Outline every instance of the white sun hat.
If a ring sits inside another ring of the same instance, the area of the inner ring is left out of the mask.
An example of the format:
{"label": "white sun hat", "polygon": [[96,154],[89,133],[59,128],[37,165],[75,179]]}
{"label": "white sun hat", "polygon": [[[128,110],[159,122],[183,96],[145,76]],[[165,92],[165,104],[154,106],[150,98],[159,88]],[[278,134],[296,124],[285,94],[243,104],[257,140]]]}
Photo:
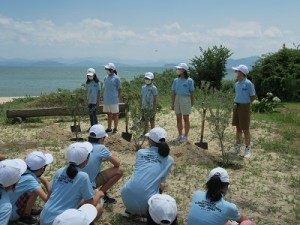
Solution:
{"label": "white sun hat", "polygon": [[97,211],[96,207],[91,204],[84,204],[78,209],[70,209],[66,210],[62,213],[56,217],[52,224],[53,225],[88,225],[93,222],[97,215]]}
{"label": "white sun hat", "polygon": [[218,168],[213,168],[215,169],[211,170],[208,176],[207,183],[213,176],[218,175],[220,178],[221,182],[228,183],[229,183],[229,176],[227,172],[224,168],[220,167],[216,167]]}
{"label": "white sun hat", "polygon": [[232,69],[236,71],[240,71],[245,75],[247,75],[249,72],[248,67],[245,65],[242,64],[236,67],[232,67]]}
{"label": "white sun hat", "polygon": [[77,142],[70,145],[67,150],[67,158],[68,162],[72,162],[76,164],[77,165],[79,165],[84,162],[87,158],[90,152],[92,151],[93,147],[91,143],[87,142]]}
{"label": "white sun hat", "polygon": [[154,128],[144,135],[154,141],[156,143],[160,143],[160,139],[164,138],[166,142],[167,138],[167,133],[163,128],[158,127]]}
{"label": "white sun hat", "polygon": [[94,125],[90,128],[89,133],[89,137],[98,138],[108,137],[108,136],[103,125],[97,124],[95,125]]}
{"label": "white sun hat", "polygon": [[25,161],[28,167],[32,170],[36,170],[40,169],[45,166],[53,162],[53,156],[49,153],[44,154],[43,152],[39,151],[33,151],[26,156]]}
{"label": "white sun hat", "polygon": [[96,74],[96,72],[94,68],[89,68],[87,71],[87,76],[94,76],[92,75]]}
{"label": "white sun hat", "polygon": [[180,63],[176,66],[174,67],[177,69],[183,69],[187,71],[188,69],[188,65],[185,63]]}
{"label": "white sun hat", "polygon": [[145,73],[144,77],[149,79],[152,80],[154,79],[154,74],[152,72],[149,72]]}
{"label": "white sun hat", "polygon": [[115,63],[107,63],[109,64],[105,65],[104,66],[105,69],[109,69],[116,70],[116,68],[114,64]]}
{"label": "white sun hat", "polygon": [[5,159],[7,160],[0,161],[0,185],[2,185],[4,187],[8,187],[18,182],[18,181],[23,173],[26,171],[27,167],[27,166],[24,160],[20,159]]}
{"label": "white sun hat", "polygon": [[149,213],[153,221],[158,224],[162,224],[162,221],[168,221],[170,225],[176,218],[177,216],[177,207],[175,199],[168,195],[164,194],[154,194],[148,201],[149,209]]}

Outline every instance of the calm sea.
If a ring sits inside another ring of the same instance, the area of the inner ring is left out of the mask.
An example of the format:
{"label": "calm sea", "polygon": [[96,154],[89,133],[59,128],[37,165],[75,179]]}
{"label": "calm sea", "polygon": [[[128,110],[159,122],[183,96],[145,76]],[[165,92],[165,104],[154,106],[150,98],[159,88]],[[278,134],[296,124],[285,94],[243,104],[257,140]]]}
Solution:
{"label": "calm sea", "polygon": [[[0,66],[0,97],[26,96],[35,96],[49,93],[55,91],[59,88],[66,89],[75,89],[81,87],[81,84],[85,83],[86,79],[86,73],[87,67],[24,67],[20,67]],[[137,76],[149,71],[154,72],[162,72],[167,68],[161,67],[118,67],[118,75],[126,80],[130,80]],[[96,67],[97,75],[102,82],[105,75],[106,75],[105,71]],[[230,73],[227,78],[228,79],[233,76]]]}

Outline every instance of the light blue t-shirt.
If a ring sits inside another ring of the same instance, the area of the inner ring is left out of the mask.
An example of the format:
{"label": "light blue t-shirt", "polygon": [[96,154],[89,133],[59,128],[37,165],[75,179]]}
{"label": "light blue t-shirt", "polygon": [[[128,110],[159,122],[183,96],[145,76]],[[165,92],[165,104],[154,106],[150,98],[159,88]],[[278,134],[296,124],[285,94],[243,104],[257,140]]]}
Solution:
{"label": "light blue t-shirt", "polygon": [[232,220],[236,221],[240,220],[241,216],[235,204],[231,203],[227,201],[223,198],[216,202],[212,202],[206,198],[206,192],[198,190],[194,193],[192,201],[190,205],[190,209],[187,222],[187,225],[198,225],[202,224],[209,225],[224,225],[228,220]]}
{"label": "light blue t-shirt", "polygon": [[74,208],[78,208],[80,203],[82,199],[89,200],[94,197],[94,193],[88,175],[84,172],[82,172],[78,167],[78,173],[74,179],[69,178],[66,173],[67,167],[63,167],[58,170],[54,176],[51,187],[51,194],[42,211],[40,217],[40,225],[51,225],[56,217],[63,212],[68,209]]}
{"label": "light blue t-shirt", "polygon": [[239,81],[235,83],[235,97],[234,101],[235,103],[246,104],[251,103],[251,99],[250,98],[251,96],[255,96],[256,94],[254,86],[252,82],[246,78],[245,78],[241,81]]}
{"label": "light blue t-shirt", "polygon": [[168,174],[172,166],[174,161],[171,156],[163,157],[159,155],[157,147],[151,147],[147,149],[142,149],[137,152],[136,157],[136,161],[134,170],[133,174],[129,180],[124,185],[121,190],[121,195],[123,202],[125,206],[128,211],[134,214],[141,215],[145,215],[147,210],[148,204],[148,199],[153,195],[159,193],[160,183],[165,181]]}
{"label": "light blue t-shirt", "polygon": [[0,224],[3,225],[7,225],[9,221],[12,209],[12,206],[9,197],[7,193],[4,189],[0,187]]}
{"label": "light blue t-shirt", "polygon": [[194,82],[192,78],[186,78],[188,79],[182,78],[175,78],[172,85],[172,91],[173,91],[178,95],[190,96],[194,90]]}
{"label": "light blue t-shirt", "polygon": [[102,162],[102,159],[107,159],[111,157],[112,155],[112,154],[104,145],[100,144],[92,143],[93,147],[93,149],[90,154],[90,158],[89,158],[87,166],[82,169],[82,171],[87,173],[89,176],[91,183],[93,187],[96,187],[95,179],[100,170]]}
{"label": "light blue t-shirt", "polygon": [[98,93],[100,89],[100,85],[94,81],[90,81],[87,85],[86,83],[87,90],[87,94],[88,104],[96,104],[97,102],[98,97]]}
{"label": "light blue t-shirt", "polygon": [[154,96],[157,96],[158,94],[157,87],[155,85],[151,84],[147,85],[146,84],[142,86],[142,92],[141,90],[142,100],[142,109],[149,108],[149,107],[152,108],[153,106],[154,100]]}
{"label": "light blue t-shirt", "polygon": [[105,87],[103,97],[103,101],[105,105],[118,104],[119,102],[119,90],[121,87],[121,81],[119,77],[115,74],[114,74],[110,76],[107,75],[104,79],[104,85]]}
{"label": "light blue t-shirt", "polygon": [[20,217],[19,216],[16,211],[17,209],[15,204],[16,202],[19,198],[22,195],[26,192],[33,192],[41,188],[41,186],[39,182],[39,178],[32,172],[28,170],[26,170],[26,171],[21,177],[18,182],[14,191],[8,192],[8,193],[12,207],[11,220],[16,220]]}

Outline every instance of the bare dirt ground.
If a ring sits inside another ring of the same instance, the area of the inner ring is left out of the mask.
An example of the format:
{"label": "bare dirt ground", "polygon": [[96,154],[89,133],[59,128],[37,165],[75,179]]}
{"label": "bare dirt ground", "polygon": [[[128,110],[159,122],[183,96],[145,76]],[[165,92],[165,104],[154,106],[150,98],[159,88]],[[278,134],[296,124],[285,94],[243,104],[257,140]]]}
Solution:
{"label": "bare dirt ground", "polygon": [[[249,160],[245,160],[242,155],[232,158],[234,162],[240,165],[240,169],[228,168],[230,179],[230,191],[226,197],[230,201],[236,203],[242,214],[251,217],[256,224],[300,224],[299,217],[294,210],[300,205],[300,191],[297,184],[300,172],[299,163],[299,158],[265,151],[258,143],[259,137],[271,141],[278,138],[278,134],[267,129],[273,124],[264,124],[264,126],[252,128],[253,139],[252,144],[253,154]],[[168,178],[165,192],[176,199],[178,206],[180,224],[184,224],[188,214],[189,206],[194,191],[204,186],[208,173],[213,167],[217,166],[216,161],[220,159],[221,155],[217,141],[208,139],[210,133],[207,124],[205,131],[205,141],[209,141],[209,150],[203,150],[193,144],[199,140],[200,126],[200,115],[194,111],[191,116],[191,129],[188,143],[177,145],[170,144],[171,148],[171,154],[174,158],[175,162]],[[67,147],[70,143],[69,139],[75,135],[70,132],[71,121],[57,122],[60,118],[43,119],[43,123],[25,123],[13,125],[1,125],[0,152],[10,158],[24,158],[26,154],[35,149],[39,149],[45,152],[51,152],[55,159],[54,163],[47,167],[45,175],[50,181],[57,169],[66,164],[65,155]],[[123,178],[109,191],[110,195],[116,198],[118,202],[112,206],[106,206],[102,221],[111,221],[114,225],[123,224],[143,224],[138,222],[128,221],[120,216],[125,209],[122,203],[119,190],[132,173],[135,160],[135,149],[133,144],[121,139],[121,132],[125,131],[124,120],[122,119],[119,126],[119,133],[106,139],[106,144],[110,150],[116,153],[120,159],[125,171]],[[157,115],[156,125],[165,128],[168,132],[168,139],[172,140],[177,136],[175,116],[173,113],[161,113]],[[234,141],[234,128],[229,127],[227,132],[232,138],[232,143],[226,143],[229,147]],[[82,130],[88,130],[88,120],[82,122]],[[106,125],[106,121],[101,117],[100,122]],[[87,133],[82,133],[81,137],[87,137]],[[108,167],[109,163],[104,163],[104,167]],[[40,206],[44,204],[39,201]]]}

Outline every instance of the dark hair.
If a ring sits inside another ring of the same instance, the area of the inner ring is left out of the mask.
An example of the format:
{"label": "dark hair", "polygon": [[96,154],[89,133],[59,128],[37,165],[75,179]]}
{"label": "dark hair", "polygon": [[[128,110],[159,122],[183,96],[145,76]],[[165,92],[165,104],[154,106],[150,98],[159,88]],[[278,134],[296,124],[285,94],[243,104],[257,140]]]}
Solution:
{"label": "dark hair", "polygon": [[[150,215],[149,210],[147,210],[147,221],[146,225],[158,225],[158,224],[154,222]],[[166,220],[162,220],[161,223],[161,224],[172,225],[176,225],[178,224],[177,219],[177,215],[175,219],[172,223],[168,223],[170,222]]]}
{"label": "dark hair", "polygon": [[[184,73],[184,77],[185,79],[189,78],[188,72],[185,70],[184,69],[183,75]],[[180,75],[179,73],[178,77],[182,76]]]}
{"label": "dark hair", "polygon": [[94,74],[93,80],[91,80],[87,78],[86,84],[90,83],[92,81],[96,81],[94,82],[99,83],[99,80],[96,74]]}
{"label": "dark hair", "polygon": [[222,198],[222,193],[223,195],[222,189],[230,184],[226,182],[222,182],[219,175],[214,175],[206,184],[207,191],[206,196],[209,200],[213,202],[218,201]]}
{"label": "dark hair", "polygon": [[[98,143],[101,138],[96,138],[92,136],[88,136],[88,142],[93,143]],[[94,133],[89,134],[91,135]]]}
{"label": "dark hair", "polygon": [[158,146],[158,151],[159,155],[161,155],[163,157],[167,157],[169,155],[170,149],[168,145],[165,141],[165,138],[163,138],[159,140],[160,142],[161,143],[156,143],[157,148]]}
{"label": "dark hair", "polygon": [[78,171],[76,165],[72,163],[69,163],[69,165],[66,171],[66,175],[67,174],[69,178],[74,179],[78,173]]}

